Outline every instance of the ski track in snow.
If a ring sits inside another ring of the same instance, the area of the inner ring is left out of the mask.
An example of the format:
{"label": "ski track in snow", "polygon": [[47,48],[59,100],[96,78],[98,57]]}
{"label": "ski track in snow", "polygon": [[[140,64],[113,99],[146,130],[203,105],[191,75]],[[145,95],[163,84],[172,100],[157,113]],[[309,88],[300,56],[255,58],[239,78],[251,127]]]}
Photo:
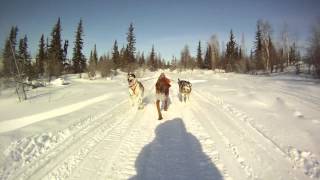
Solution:
{"label": "ski track in snow", "polygon": [[[115,174],[113,173],[109,174],[113,168],[111,163],[118,162],[126,162],[133,159],[130,155],[127,159],[123,159],[124,155],[128,152],[123,153],[123,148],[129,148],[130,151],[138,152],[140,145],[144,145],[144,142],[140,137],[139,142],[137,139],[133,139],[137,134],[145,136],[145,134],[141,133],[137,129],[142,122],[144,123],[145,118],[141,118],[142,116],[150,119],[150,114],[148,113],[151,108],[149,103],[143,110],[136,112],[131,112],[123,118],[130,118],[126,120],[121,124],[114,129],[114,131],[104,138],[102,142],[100,143],[88,154],[86,159],[83,159],[78,168],[72,173],[68,179],[77,179],[82,178],[86,179],[90,178],[99,179],[110,179],[110,176]],[[120,174],[123,176],[124,174],[131,175],[134,169],[128,170]],[[150,92],[149,95],[145,98],[150,98]],[[126,163],[122,165],[125,167]]]}
{"label": "ski track in snow", "polygon": [[[130,129],[132,124],[135,123],[135,119],[140,119],[135,116],[143,114],[132,108],[128,112],[128,106],[123,106],[123,104],[128,101],[126,100],[113,107],[109,112],[103,113],[94,121],[94,125],[91,124],[85,127],[78,133],[74,136],[79,136],[68,143],[59,146],[52,152],[50,156],[46,156],[43,160],[37,160],[35,164],[36,168],[24,170],[23,169],[21,174],[13,179],[66,179],[70,177],[74,171],[81,169],[85,171],[82,172],[88,171],[89,168],[82,169],[80,164],[87,164],[83,162],[89,161],[89,167],[90,165],[100,164],[96,162],[109,162],[105,159],[99,161],[99,155],[91,155],[98,151],[102,154],[110,155],[114,151],[115,146],[120,143],[123,137]],[[101,166],[93,166],[96,167],[105,167],[100,163]],[[89,175],[96,174],[95,172]],[[38,163],[42,161],[41,165]],[[91,162],[92,158],[95,159]]]}
{"label": "ski track in snow", "polygon": [[98,179],[128,179],[136,174],[135,165],[135,161],[140,151],[144,145],[148,143],[151,137],[152,132],[151,127],[155,125],[154,120],[150,118],[150,112],[152,109],[149,104],[144,110],[145,114],[143,116],[139,121],[132,125],[132,127],[129,132],[125,135],[119,145],[117,150],[112,158],[109,162],[109,166],[102,170],[102,178]]}
{"label": "ski track in snow", "polygon": [[[134,127],[125,139],[120,148],[118,155],[118,160],[114,162],[110,171],[107,170],[108,174],[105,179],[195,179],[220,179],[218,174],[211,168],[210,164],[217,164],[218,169],[223,173],[226,179],[232,179],[228,175],[222,163],[219,163],[219,154],[215,149],[214,144],[205,133],[199,133],[199,124],[197,127],[195,119],[186,120],[185,116],[181,117],[181,113],[188,111],[188,109],[182,111],[172,112],[164,112],[165,121],[157,121],[151,118],[152,113],[149,106],[146,114],[142,117],[142,121]],[[189,138],[188,133],[184,133],[183,124],[185,124],[187,131],[197,136],[197,138],[202,145],[202,151],[198,149],[197,144]],[[159,128],[163,126],[173,128],[176,133],[169,130],[166,132],[162,133]],[[177,103],[173,103],[169,109],[172,108],[182,109]],[[170,151],[173,145],[171,144],[175,144],[177,149]],[[174,173],[167,172],[170,168],[175,169]],[[161,161],[166,163],[170,160],[170,164],[162,164]],[[175,165],[177,164],[183,165],[180,168]],[[138,155],[141,148],[143,153]],[[202,155],[203,151],[208,157]],[[163,145],[170,146],[166,149]],[[167,173],[162,173],[165,168]],[[177,102],[177,98],[172,101]],[[171,166],[166,168],[162,166]],[[170,122],[170,126],[166,124]],[[163,152],[166,156],[162,156]],[[143,145],[148,144],[147,147]],[[187,160],[185,156],[187,153]],[[176,135],[171,137],[172,134]],[[155,129],[155,135],[153,132]],[[197,153],[189,152],[193,151]]]}
{"label": "ski track in snow", "polygon": [[297,92],[291,92],[289,88],[279,87],[278,86],[276,90],[274,87],[271,87],[269,86],[267,87],[273,89],[273,91],[278,92],[280,92],[282,96],[288,96],[293,98],[304,104],[308,105],[309,108],[314,108],[312,109],[318,110],[320,107],[320,98],[315,96],[309,95],[311,94],[305,94],[307,93],[297,90],[295,91]]}
{"label": "ski track in snow", "polygon": [[116,117],[113,121],[115,125],[110,127],[110,123],[104,123],[105,127],[100,125],[98,129],[94,130],[96,134],[91,135],[89,139],[85,142],[79,144],[76,148],[76,150],[71,150],[69,156],[65,157],[63,161],[56,165],[47,172],[38,177],[42,179],[74,179],[72,178],[78,179],[79,174],[84,179],[95,177],[97,178],[104,174],[103,173],[104,167],[108,167],[110,163],[106,157],[111,156],[115,153],[117,148],[121,143],[123,138],[131,129],[132,125],[136,122],[137,116],[142,114],[142,112],[137,112],[132,107],[129,111],[125,112],[127,110],[125,109],[114,113],[117,114],[121,114],[120,116]]}
{"label": "ski track in snow", "polygon": [[[129,114],[125,114],[121,119],[117,118],[115,125],[111,127],[107,127],[101,126],[101,128],[97,129],[98,132],[90,137],[86,142],[82,143],[80,147],[70,155],[62,162],[58,165],[44,177],[40,179],[64,179],[68,178],[74,172],[82,172],[78,174],[83,176],[80,177],[86,179],[94,177],[90,176],[85,176],[84,172],[88,171],[92,171],[91,175],[100,175],[104,162],[109,162],[104,159],[100,157],[106,154],[112,154],[112,150],[114,150],[117,141],[118,143],[125,132],[130,129],[130,126],[133,121],[131,117],[127,119],[128,115]],[[91,161],[86,167],[80,168],[84,161]]]}
{"label": "ski track in snow", "polygon": [[[225,142],[226,145],[243,168],[250,179],[260,179],[259,177],[254,175],[253,172],[255,172],[252,168],[259,164],[252,166],[248,163],[246,159],[255,160],[259,161],[260,163],[270,161],[266,166],[270,166],[273,161],[281,162],[282,166],[272,168],[278,170],[273,174],[268,172],[267,175],[272,177],[264,177],[261,179],[286,179],[285,177],[281,177],[281,173],[277,175],[278,172],[287,172],[293,178],[298,180],[307,178],[302,173],[302,172],[312,178],[319,178],[320,167],[319,162],[310,152],[302,152],[294,148],[290,147],[286,149],[280,146],[270,138],[263,133],[259,128],[257,128],[252,118],[245,113],[228,104],[224,104],[223,98],[214,96],[210,94],[205,94],[206,97],[197,92],[193,93],[201,99],[201,100],[211,105],[215,109],[219,109],[219,111],[227,117],[225,120],[232,120],[234,125],[238,126],[239,130],[244,132],[235,134],[236,135],[240,135],[240,140],[249,142],[251,146],[243,148],[243,153],[248,155],[246,151],[258,148],[253,151],[261,150],[265,152],[259,153],[251,152],[258,156],[256,157],[243,158],[239,152],[239,147],[237,145],[230,143],[231,139],[226,137],[221,130],[225,130],[219,128],[215,122],[218,121],[211,121],[211,123]],[[201,107],[198,103],[197,106],[198,110],[201,111]],[[260,155],[268,155],[266,159]],[[230,131],[224,134],[231,135]],[[291,170],[293,169],[299,169],[299,171]],[[208,121],[211,117],[207,117]],[[246,145],[240,143],[241,146]],[[215,101],[209,101],[208,99],[213,100]],[[204,111],[203,114],[207,114]],[[232,128],[233,131],[236,128]]]}
{"label": "ski track in snow", "polygon": [[[72,131],[73,127],[66,129],[66,133],[63,130],[62,134],[64,133],[67,134],[67,138],[62,142],[57,144],[56,147],[52,147],[49,151],[45,153],[37,159],[21,169],[18,169],[18,172],[14,173],[17,175],[12,179],[25,179],[39,171],[42,173],[47,170],[41,170],[51,166],[65,158],[65,154],[69,152],[71,153],[74,147],[76,148],[80,144],[86,139],[91,138],[92,134],[97,132],[102,127],[106,128],[113,126],[116,121],[112,120],[112,115],[109,115],[109,112],[117,111],[118,107],[122,105],[127,101],[122,101],[117,105],[113,108],[106,112],[89,119],[88,122],[84,122],[84,125],[79,129],[73,132]],[[10,167],[6,170],[12,171],[15,170]],[[60,135],[60,131],[56,134]],[[6,179],[5,176],[2,178]]]}
{"label": "ski track in snow", "polygon": [[[191,104],[182,104],[183,108],[185,109],[182,113],[182,118],[186,124],[187,129],[195,136],[196,136],[200,143],[203,149],[202,148],[203,152],[209,157],[206,159],[202,159],[202,162],[200,161],[201,164],[207,164],[211,162],[211,163],[216,164],[215,165],[222,175],[223,179],[230,180],[234,179],[236,178],[232,178],[228,172],[226,165],[225,165],[222,157],[221,156],[222,154],[218,147],[217,143],[211,138],[205,126],[203,126],[197,119],[198,115],[199,114],[194,111],[194,108],[190,108],[189,105]],[[213,177],[208,176],[208,179],[211,179]]]}

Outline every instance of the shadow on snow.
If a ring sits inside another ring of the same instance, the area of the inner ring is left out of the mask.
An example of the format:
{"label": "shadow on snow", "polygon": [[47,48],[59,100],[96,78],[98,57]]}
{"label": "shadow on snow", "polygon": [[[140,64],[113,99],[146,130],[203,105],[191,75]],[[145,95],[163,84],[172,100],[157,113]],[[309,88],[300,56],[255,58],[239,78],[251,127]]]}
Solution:
{"label": "shadow on snow", "polygon": [[202,150],[201,144],[199,142],[191,133],[187,132],[182,119],[176,117],[175,119],[166,121],[163,123],[159,124],[155,131],[156,136],[154,140],[143,148],[136,159],[135,166],[137,172],[136,176],[130,178],[130,180],[161,180],[159,179],[168,180],[177,180],[181,179],[186,180],[190,179],[191,180],[199,179],[203,180],[207,179],[214,180],[221,180],[223,179],[219,171]]}

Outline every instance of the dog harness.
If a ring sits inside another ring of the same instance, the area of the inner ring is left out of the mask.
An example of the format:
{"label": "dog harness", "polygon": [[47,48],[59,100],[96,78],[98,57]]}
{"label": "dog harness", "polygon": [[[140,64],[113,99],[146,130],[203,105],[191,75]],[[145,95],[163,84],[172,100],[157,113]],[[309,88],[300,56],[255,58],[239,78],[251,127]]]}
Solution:
{"label": "dog harness", "polygon": [[138,84],[139,83],[135,82],[134,85],[130,86],[129,87],[133,94],[136,95],[136,88]]}

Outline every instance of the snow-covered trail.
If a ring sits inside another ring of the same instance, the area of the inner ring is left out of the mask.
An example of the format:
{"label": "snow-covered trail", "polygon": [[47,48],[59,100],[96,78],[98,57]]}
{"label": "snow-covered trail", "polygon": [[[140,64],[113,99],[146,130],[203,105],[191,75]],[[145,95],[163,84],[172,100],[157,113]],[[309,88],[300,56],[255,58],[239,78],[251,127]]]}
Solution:
{"label": "snow-covered trail", "polygon": [[[145,99],[148,103],[144,109],[136,112],[133,110],[124,113],[125,109],[119,109],[114,113],[123,115],[116,117],[116,122],[114,126],[109,126],[99,133],[99,129],[94,130],[97,135],[93,135],[85,142],[80,142],[76,150],[68,148],[71,154],[62,158],[63,160],[50,168],[46,167],[40,167],[47,170],[40,170],[39,173],[34,173],[28,178],[33,179],[86,179],[90,178],[97,179],[199,179],[224,179],[220,172],[224,172],[224,177],[229,177],[221,163],[218,170],[214,163],[219,162],[218,157],[214,147],[208,136],[203,135],[200,127],[194,125],[197,123],[195,119],[190,119],[184,120],[182,115],[190,110],[187,107],[179,102],[177,97],[175,97],[177,88],[174,86],[173,95],[171,97],[172,102],[170,109],[177,111],[163,113],[166,119],[163,121],[157,121],[153,95],[154,89],[152,84]],[[193,129],[200,136],[202,135],[202,145],[197,138],[192,133],[188,132],[186,127],[187,123],[189,128]],[[208,152],[208,156],[204,151]]]}
{"label": "snow-covered trail", "polygon": [[[128,107],[128,99],[123,99],[115,103],[112,107],[107,110],[102,107],[97,107],[98,114],[91,120],[83,122],[78,128],[66,132],[66,137],[36,159],[26,164],[21,168],[17,166],[9,166],[4,172],[0,179],[82,179],[174,179],[182,179],[249,180],[289,179],[297,180],[320,179],[319,161],[315,159],[308,159],[309,153],[305,158],[297,159],[298,156],[291,156],[294,152],[284,146],[283,142],[265,132],[254,117],[250,116],[253,112],[245,112],[245,108],[239,107],[237,103],[229,104],[227,97],[219,93],[219,89],[212,89],[214,93],[206,92],[201,85],[207,82],[203,80],[194,80],[194,88],[189,102],[183,103],[179,101],[177,83],[173,81],[170,93],[170,105],[167,112],[163,112],[164,120],[158,122],[155,104],[154,85],[156,80],[152,77],[147,77],[144,82],[146,91],[144,100],[145,106],[144,110],[138,110]],[[168,74],[174,80],[181,75]],[[231,87],[225,87],[221,90],[233,91]],[[254,91],[259,88],[251,87]],[[307,98],[306,103],[311,103]],[[305,166],[301,166],[302,160]]]}
{"label": "snow-covered trail", "polygon": [[117,123],[113,126],[109,126],[96,135],[92,135],[76,149],[68,148],[71,153],[49,171],[39,171],[45,176],[37,176],[36,172],[29,179],[58,179],[62,178],[71,179],[86,179],[90,178],[97,179],[289,179],[307,179],[301,169],[292,169],[294,165],[283,151],[273,142],[247,123],[245,117],[241,118],[219,105],[219,101],[211,101],[214,97],[205,97],[198,92],[194,91],[192,101],[186,104],[179,102],[176,85],[172,86],[171,93],[171,103],[169,112],[164,112],[165,121],[157,121],[155,108],[152,93],[148,94],[146,98],[150,103],[141,111],[136,112],[130,111],[117,118]]}
{"label": "snow-covered trail", "polygon": [[[154,103],[154,82],[146,84],[147,93],[145,99],[146,106],[143,110],[139,111],[132,109],[128,111],[128,107],[125,101],[117,105],[112,109],[105,113],[98,116],[93,124],[88,124],[78,131],[74,133],[71,137],[35,161],[14,173],[13,179],[86,179],[90,178],[97,179],[195,179],[205,179],[222,179],[220,172],[215,166],[211,159],[217,160],[216,153],[207,149],[209,156],[203,152],[201,144],[195,136],[187,131],[186,122],[181,116],[186,111],[174,95],[171,96],[172,103],[170,109],[177,111],[163,113],[167,120],[161,121],[156,120],[157,115]],[[194,129],[195,120],[190,120],[189,127]],[[212,145],[209,140],[203,139],[204,143],[208,144],[206,148]],[[176,96],[177,87],[174,85],[172,90]],[[221,169],[223,172],[223,165]]]}
{"label": "snow-covered trail", "polygon": [[[194,105],[193,111],[200,113],[198,117],[201,123],[207,130],[212,138],[218,143],[218,148],[222,154],[223,161],[227,167],[231,167],[237,169],[232,176],[239,177],[245,175],[245,179],[294,179],[298,180],[307,178],[301,169],[293,169],[294,163],[290,161],[289,155],[274,142],[257,129],[250,124],[250,119],[243,114],[238,114],[235,109],[228,109],[228,106],[224,106],[223,101],[216,99],[218,101],[211,101],[213,97],[204,96],[196,92],[195,93],[199,100]],[[209,109],[208,108],[204,109],[205,105],[213,107]],[[215,117],[211,117],[213,113]]]}

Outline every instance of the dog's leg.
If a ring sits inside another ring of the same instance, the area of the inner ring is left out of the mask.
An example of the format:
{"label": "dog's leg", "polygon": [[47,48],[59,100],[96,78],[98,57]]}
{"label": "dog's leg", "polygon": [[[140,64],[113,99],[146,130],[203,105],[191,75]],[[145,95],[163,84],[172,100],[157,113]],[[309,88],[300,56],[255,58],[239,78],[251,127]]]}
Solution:
{"label": "dog's leg", "polygon": [[131,94],[130,96],[130,104],[133,108],[134,104],[134,98]]}
{"label": "dog's leg", "polygon": [[138,100],[139,107],[138,105],[138,109],[143,109],[144,105],[143,104],[141,93]]}

